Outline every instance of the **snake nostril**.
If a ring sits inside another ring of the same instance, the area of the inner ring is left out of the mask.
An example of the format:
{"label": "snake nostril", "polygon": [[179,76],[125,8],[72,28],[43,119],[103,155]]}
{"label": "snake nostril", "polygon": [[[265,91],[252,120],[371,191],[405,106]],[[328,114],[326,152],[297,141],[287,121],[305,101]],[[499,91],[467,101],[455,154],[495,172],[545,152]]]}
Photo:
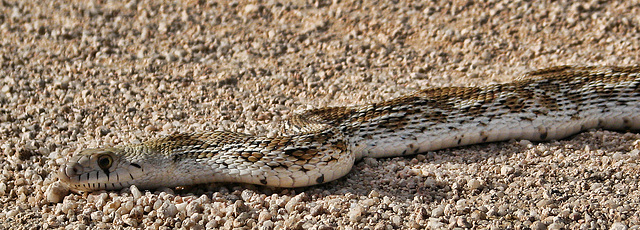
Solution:
{"label": "snake nostril", "polygon": [[75,165],[72,169],[74,173],[74,174],[78,174],[82,171],[82,167],[78,165]]}
{"label": "snake nostril", "polygon": [[69,177],[77,176],[77,175],[81,173],[82,169],[81,166],[77,165],[71,165],[73,166],[69,166],[65,167],[65,174]]}

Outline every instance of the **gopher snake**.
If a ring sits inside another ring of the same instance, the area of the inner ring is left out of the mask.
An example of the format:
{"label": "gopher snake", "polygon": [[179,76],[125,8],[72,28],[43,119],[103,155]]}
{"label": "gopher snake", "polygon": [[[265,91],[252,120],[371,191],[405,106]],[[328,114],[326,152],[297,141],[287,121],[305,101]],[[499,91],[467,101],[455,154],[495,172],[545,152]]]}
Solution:
{"label": "gopher snake", "polygon": [[388,101],[360,106],[323,108],[311,110],[290,119],[289,126],[295,133],[273,137],[257,136],[225,131],[197,133],[179,133],[141,143],[109,148],[83,150],[74,155],[60,170],[59,178],[73,190],[85,191],[107,189],[118,189],[134,185],[140,188],[171,187],[214,182],[237,182],[279,187],[299,187],[324,183],[342,177],[350,171],[355,161],[365,157],[382,157],[401,156],[456,146],[513,139],[525,139],[535,141],[563,138],[581,131],[596,128],[619,130],[639,130],[640,124],[640,66],[626,67],[577,67],[561,66],[531,72],[514,82],[476,87],[455,87],[431,88]]}

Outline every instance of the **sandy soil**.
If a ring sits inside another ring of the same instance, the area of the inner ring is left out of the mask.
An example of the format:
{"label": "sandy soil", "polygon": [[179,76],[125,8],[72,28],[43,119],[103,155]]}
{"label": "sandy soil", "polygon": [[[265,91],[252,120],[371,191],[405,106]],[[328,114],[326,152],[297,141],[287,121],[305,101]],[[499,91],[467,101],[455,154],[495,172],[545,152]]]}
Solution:
{"label": "sandy soil", "polygon": [[204,185],[186,189],[130,190],[76,194],[58,190],[55,172],[66,156],[85,148],[135,142],[176,131],[227,130],[273,136],[282,128],[281,122],[295,112],[324,106],[360,104],[392,98],[415,90],[438,86],[479,85],[508,81],[531,70],[558,65],[636,65],[640,56],[640,4],[636,1],[547,2],[507,1],[430,1],[426,2],[390,1],[180,1],[160,3],[133,0],[129,2],[109,1],[1,1],[0,11],[0,228],[34,229],[43,228],[89,229],[153,228],[288,229],[407,229],[438,228],[547,229],[638,228],[640,224],[639,160],[640,134],[594,130],[563,140],[540,143],[513,141],[442,150],[404,158],[368,159],[358,163],[347,177],[323,185],[297,189],[281,189],[235,184]]}

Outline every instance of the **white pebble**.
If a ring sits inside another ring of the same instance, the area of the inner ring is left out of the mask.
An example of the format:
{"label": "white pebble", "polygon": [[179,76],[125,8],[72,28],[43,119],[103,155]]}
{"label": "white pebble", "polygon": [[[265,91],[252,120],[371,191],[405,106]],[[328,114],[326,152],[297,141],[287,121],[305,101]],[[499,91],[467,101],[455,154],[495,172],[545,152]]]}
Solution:
{"label": "white pebble", "polygon": [[445,227],[444,224],[445,223],[440,222],[439,219],[430,219],[428,225],[426,226],[430,229],[443,229]]}
{"label": "white pebble", "polygon": [[520,140],[519,142],[520,146],[528,148],[531,148],[533,145],[531,141],[527,140]]}
{"label": "white pebble", "polygon": [[624,223],[620,222],[616,222],[612,224],[610,229],[613,230],[626,230],[627,228],[627,227]]}
{"label": "white pebble", "polygon": [[[64,198],[65,196],[69,194],[69,192],[68,188],[63,185],[58,181],[56,181],[49,186],[45,192],[45,196],[47,201],[51,203],[57,203],[61,202]],[[6,190],[6,184],[5,186],[4,183],[0,183],[0,191],[5,190]],[[5,189],[2,189],[3,184]]]}
{"label": "white pebble", "polygon": [[431,215],[433,217],[439,217],[444,215],[444,208],[440,206],[432,210]]}
{"label": "white pebble", "polygon": [[467,201],[468,203],[467,199],[461,199],[457,201],[456,200],[456,204],[457,206],[466,207],[467,205]]}
{"label": "white pebble", "polygon": [[173,124],[171,122],[167,122],[169,123],[164,124],[162,128],[163,131],[167,132],[172,130],[173,128]]}
{"label": "white pebble", "polygon": [[175,205],[169,201],[165,201],[163,205],[161,207],[159,211],[159,214],[161,214],[161,217],[167,218],[171,218],[175,216],[178,212],[176,205]]}
{"label": "white pebble", "polygon": [[347,215],[348,215],[350,221],[354,222],[358,222],[362,217],[364,212],[364,208],[363,207],[359,205],[355,205],[354,207],[350,209]]}
{"label": "white pebble", "polygon": [[13,209],[15,210],[11,210],[7,212],[6,217],[11,218],[15,217],[19,212],[20,211]]}
{"label": "white pebble", "polygon": [[391,217],[391,221],[394,225],[399,226],[403,223],[403,221],[401,217],[397,215],[395,215]]}
{"label": "white pebble", "polygon": [[469,180],[467,184],[470,189],[473,190],[481,188],[483,185],[483,181],[475,179],[470,179],[472,180]]}
{"label": "white pebble", "polygon": [[123,214],[128,213],[133,209],[134,205],[134,204],[133,200],[128,200],[119,208],[121,209],[121,213],[119,214]]}
{"label": "white pebble", "polygon": [[159,210],[161,208],[163,204],[162,200],[156,200],[153,205],[153,209],[155,210]]}
{"label": "white pebble", "polygon": [[4,182],[0,182],[0,196],[4,196],[6,192],[7,187],[5,183]]}
{"label": "white pebble", "polygon": [[560,223],[553,223],[549,225],[547,229],[552,230],[557,230],[564,229],[564,224]]}
{"label": "white pebble", "polygon": [[244,7],[243,12],[245,16],[256,12],[259,10],[259,6],[258,6],[254,4],[249,4]]}
{"label": "white pebble", "polygon": [[134,185],[131,185],[130,190],[132,194],[132,195],[136,200],[140,198],[142,195],[141,191]]}
{"label": "white pebble", "polygon": [[536,221],[531,225],[531,229],[534,230],[543,230],[547,228],[547,226],[543,223],[540,221]]}
{"label": "white pebble", "polygon": [[103,213],[102,211],[95,211],[90,214],[91,219],[94,221],[100,221],[102,219]]}
{"label": "white pebble", "polygon": [[363,206],[367,207],[371,207],[371,206],[375,205],[376,201],[377,200],[372,199],[368,198],[370,199],[366,199],[361,202]]}
{"label": "white pebble", "polygon": [[177,204],[175,206],[179,212],[186,212],[186,208],[188,204],[189,203],[184,202],[183,203]]}
{"label": "white pebble", "polygon": [[290,213],[297,207],[295,206],[301,202],[306,196],[306,194],[304,193],[300,193],[287,202],[286,206],[285,204],[285,209]]}
{"label": "white pebble", "polygon": [[300,200],[295,198],[295,197],[288,201],[286,205],[285,206],[285,210],[286,208],[287,212],[291,213],[294,209],[297,204],[298,204]]}
{"label": "white pebble", "polygon": [[261,211],[258,217],[258,221],[261,222],[263,222],[271,219],[272,217],[271,213],[269,211],[263,210],[265,211]]}
{"label": "white pebble", "polygon": [[268,220],[262,223],[262,229],[273,229],[274,224],[273,221],[269,220]]}
{"label": "white pebble", "polygon": [[628,154],[631,160],[637,160],[640,154],[640,150],[636,149],[633,150],[628,153]]}
{"label": "white pebble", "polygon": [[506,176],[511,174],[515,172],[515,168],[510,166],[506,166],[506,165],[501,167],[501,174]]}
{"label": "white pebble", "polygon": [[107,214],[110,214],[115,211],[120,207],[121,203],[121,201],[119,200],[113,200],[113,201],[106,202],[108,203],[103,207],[103,212]]}
{"label": "white pebble", "polygon": [[369,194],[368,196],[371,198],[379,197],[379,192],[376,191],[378,190],[372,190]]}
{"label": "white pebble", "polygon": [[615,161],[619,161],[624,160],[625,156],[626,158],[625,154],[619,153],[617,152],[613,154],[612,157]]}
{"label": "white pebble", "polygon": [[363,161],[366,165],[373,166],[377,166],[378,164],[378,163],[377,159],[369,157],[367,157],[363,159]]}

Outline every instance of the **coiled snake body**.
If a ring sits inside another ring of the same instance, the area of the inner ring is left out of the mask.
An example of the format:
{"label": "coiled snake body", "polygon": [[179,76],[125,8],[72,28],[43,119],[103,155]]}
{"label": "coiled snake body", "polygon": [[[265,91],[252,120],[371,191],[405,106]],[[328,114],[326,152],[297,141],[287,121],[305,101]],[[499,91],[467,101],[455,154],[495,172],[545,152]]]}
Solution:
{"label": "coiled snake body", "polygon": [[279,187],[297,187],[314,185],[334,180],[348,173],[356,161],[364,157],[382,157],[401,156],[445,148],[479,143],[518,139],[537,141],[563,138],[581,131],[596,128],[615,130],[640,130],[640,66],[624,67],[577,67],[561,66],[531,72],[514,82],[476,87],[449,87],[428,89],[384,102],[360,106],[319,108],[294,116],[288,124],[293,133],[274,137],[257,136],[225,131],[197,133],[179,133],[141,143],[110,148],[90,149],[78,152],[60,169],[59,178],[73,190],[86,191],[108,189],[118,189],[135,185],[140,188],[172,187],[215,182],[237,182]]}

